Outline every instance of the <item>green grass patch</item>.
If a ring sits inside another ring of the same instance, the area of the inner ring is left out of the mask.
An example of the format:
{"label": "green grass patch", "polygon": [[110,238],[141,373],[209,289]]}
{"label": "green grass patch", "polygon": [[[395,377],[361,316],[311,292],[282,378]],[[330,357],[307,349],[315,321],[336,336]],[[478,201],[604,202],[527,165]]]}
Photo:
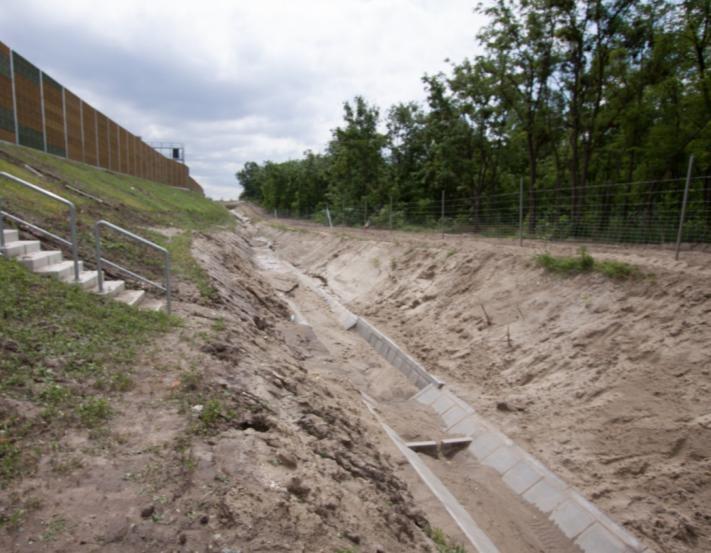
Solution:
{"label": "green grass patch", "polygon": [[600,273],[610,278],[622,280],[630,278],[639,274],[639,270],[635,267],[627,263],[613,260],[606,260],[602,261],[596,260],[590,255],[585,247],[581,247],[577,256],[555,256],[547,252],[535,256],[534,259],[539,266],[550,272],[565,275],[571,275],[594,272]]}
{"label": "green grass patch", "polygon": [[438,528],[429,528],[427,532],[428,535],[436,545],[438,553],[465,553],[465,549],[460,545],[456,544],[449,540],[442,530]]}
{"label": "green grass patch", "polygon": [[[170,248],[176,275],[193,280],[207,298],[212,293],[189,253],[190,231],[220,228],[232,224],[234,218],[224,206],[197,193],[127,175],[115,173],[15,145],[0,143],[0,169],[70,200],[76,205],[80,256],[91,264],[94,260],[93,226],[98,219],[105,219]],[[5,179],[0,179],[0,193],[6,210],[63,237],[69,238],[68,209],[60,203]],[[107,258],[151,279],[158,280],[162,278],[162,260],[156,252],[104,229],[102,245]],[[146,228],[174,227],[183,231],[176,247],[179,251],[175,253],[170,245],[173,241]],[[26,168],[25,163],[50,176],[41,178]],[[74,189],[80,190],[102,200],[102,203],[78,193]]]}
{"label": "green grass patch", "polygon": [[176,274],[190,281],[195,284],[202,298],[210,301],[214,301],[219,297],[219,293],[212,285],[209,277],[205,270],[204,270],[191,255],[192,235],[192,231],[186,231],[169,239],[164,245],[170,252],[171,258]]}
{"label": "green grass patch", "polygon": [[[110,395],[130,389],[131,381],[127,372],[140,348],[159,334],[177,325],[179,320],[164,313],[143,311],[81,290],[77,287],[31,273],[15,261],[0,257],[0,394],[36,405],[40,414],[33,418],[23,410],[0,409],[0,486],[27,469],[32,448],[27,445],[45,434],[60,433],[68,425],[94,428],[106,422],[111,413]],[[97,388],[103,391],[103,396],[94,396]]]}

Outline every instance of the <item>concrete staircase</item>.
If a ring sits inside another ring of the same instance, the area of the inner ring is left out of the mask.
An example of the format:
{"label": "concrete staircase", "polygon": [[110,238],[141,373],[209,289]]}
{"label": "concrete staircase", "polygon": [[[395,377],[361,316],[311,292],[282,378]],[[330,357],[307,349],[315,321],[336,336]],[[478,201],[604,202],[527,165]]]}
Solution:
{"label": "concrete staircase", "polygon": [[[59,250],[43,250],[39,240],[20,240],[19,233],[16,229],[3,229],[5,245],[5,255],[16,260],[35,273],[53,277],[65,282],[74,283],[74,263],[70,260],[64,260],[63,253]],[[144,290],[135,290],[127,289],[124,280],[103,280],[103,292],[99,292],[97,271],[84,270],[83,262],[79,261],[79,279],[77,283],[82,289],[108,297],[129,305],[151,310],[160,310],[164,308],[164,302],[147,297]]]}

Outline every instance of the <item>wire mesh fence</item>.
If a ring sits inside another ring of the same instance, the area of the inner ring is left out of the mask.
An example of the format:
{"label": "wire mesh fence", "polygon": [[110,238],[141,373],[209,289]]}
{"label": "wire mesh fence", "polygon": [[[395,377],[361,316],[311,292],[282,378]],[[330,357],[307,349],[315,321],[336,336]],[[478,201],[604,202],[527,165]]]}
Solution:
{"label": "wire mesh fence", "polygon": [[688,178],[688,194],[683,222],[682,213],[687,178],[589,185],[583,190],[570,187],[561,187],[492,194],[449,200],[442,194],[440,198],[408,202],[390,201],[370,207],[365,200],[357,205],[326,205],[311,213],[301,213],[296,210],[273,209],[273,215],[280,218],[306,219],[324,225],[401,230],[437,230],[448,233],[472,233],[484,236],[557,241],[576,241],[633,244],[675,245],[681,227],[681,242],[685,244],[711,244],[711,176]]}

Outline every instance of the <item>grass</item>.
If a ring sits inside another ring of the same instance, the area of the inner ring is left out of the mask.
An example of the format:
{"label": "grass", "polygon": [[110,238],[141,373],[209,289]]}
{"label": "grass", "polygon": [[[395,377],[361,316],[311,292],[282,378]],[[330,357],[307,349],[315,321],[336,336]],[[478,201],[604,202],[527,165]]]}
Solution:
{"label": "grass", "polygon": [[624,262],[609,260],[600,261],[595,259],[590,255],[585,247],[581,247],[577,256],[555,256],[547,252],[535,256],[534,260],[541,267],[550,272],[565,275],[571,275],[594,272],[598,272],[610,278],[620,280],[627,279],[638,275],[639,271],[636,267]]}
{"label": "grass", "polygon": [[454,543],[447,538],[442,530],[438,528],[429,528],[427,532],[428,535],[436,545],[438,553],[465,553],[465,549],[460,545]]}
{"label": "grass", "polygon": [[[127,175],[119,174],[53,156],[31,149],[0,142],[0,169],[55,193],[73,202],[77,208],[77,220],[81,258],[91,263],[94,259],[93,224],[100,219],[106,219],[150,239],[171,250],[175,272],[188,279],[195,279],[201,293],[209,297],[211,292],[205,282],[208,277],[196,270],[196,264],[189,254],[192,231],[211,229],[229,225],[234,218],[224,206],[196,193]],[[67,207],[5,179],[0,179],[0,193],[6,210],[64,237],[68,237]],[[161,261],[155,252],[107,231],[101,235],[106,257],[150,278],[160,279],[162,275]],[[173,227],[182,231],[179,238],[170,239],[147,229],[156,227]],[[51,176],[42,178],[25,168],[25,163]],[[77,193],[66,186],[82,190],[102,200],[102,203]]]}
{"label": "grass", "polygon": [[145,312],[108,299],[87,293],[74,286],[33,274],[14,261],[0,257],[0,394],[20,402],[32,404],[37,409],[0,408],[0,487],[19,475],[29,471],[41,452],[41,444],[49,442],[52,436],[60,435],[67,426],[95,428],[104,424],[111,416],[111,400],[114,395],[130,389],[132,382],[128,372],[139,348],[158,334],[175,326],[179,321],[161,312]]}

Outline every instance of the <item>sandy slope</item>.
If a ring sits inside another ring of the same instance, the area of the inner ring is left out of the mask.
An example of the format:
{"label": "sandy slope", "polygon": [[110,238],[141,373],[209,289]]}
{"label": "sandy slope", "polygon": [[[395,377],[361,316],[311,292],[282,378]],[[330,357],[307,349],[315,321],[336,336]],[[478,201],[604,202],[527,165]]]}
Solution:
{"label": "sandy slope", "polygon": [[[357,390],[346,381],[325,381],[307,361],[316,348],[307,336],[298,337],[286,306],[255,269],[247,240],[231,230],[195,239],[194,252],[220,293],[216,304],[198,305],[189,300],[195,292],[187,282],[180,282],[174,307],[183,324],[144,352],[131,371],[136,386],[111,398],[114,416],[101,429],[66,427],[52,444],[36,443],[41,460],[34,473],[0,490],[0,551],[183,552],[201,551],[258,553],[359,551],[368,552],[435,552],[435,547],[424,530],[428,522],[416,507],[408,487],[390,453],[398,453],[366,409]],[[4,396],[0,398],[0,416],[35,417],[27,406]],[[196,405],[206,409],[209,401],[219,401],[220,413],[206,428],[201,424]]]}
{"label": "sandy slope", "polygon": [[[664,552],[711,552],[711,254],[685,251],[679,263],[668,250],[591,247],[594,256],[630,261],[642,270],[644,277],[627,282],[615,282],[596,274],[569,278],[547,275],[532,262],[532,255],[545,245],[528,243],[523,249],[509,241],[484,240],[463,236],[440,236],[320,228],[287,223],[293,230],[265,221],[260,229],[273,240],[277,252],[305,271],[325,278],[331,290],[405,346],[488,417],[641,538]],[[552,252],[574,253],[573,246],[549,245]]]}

